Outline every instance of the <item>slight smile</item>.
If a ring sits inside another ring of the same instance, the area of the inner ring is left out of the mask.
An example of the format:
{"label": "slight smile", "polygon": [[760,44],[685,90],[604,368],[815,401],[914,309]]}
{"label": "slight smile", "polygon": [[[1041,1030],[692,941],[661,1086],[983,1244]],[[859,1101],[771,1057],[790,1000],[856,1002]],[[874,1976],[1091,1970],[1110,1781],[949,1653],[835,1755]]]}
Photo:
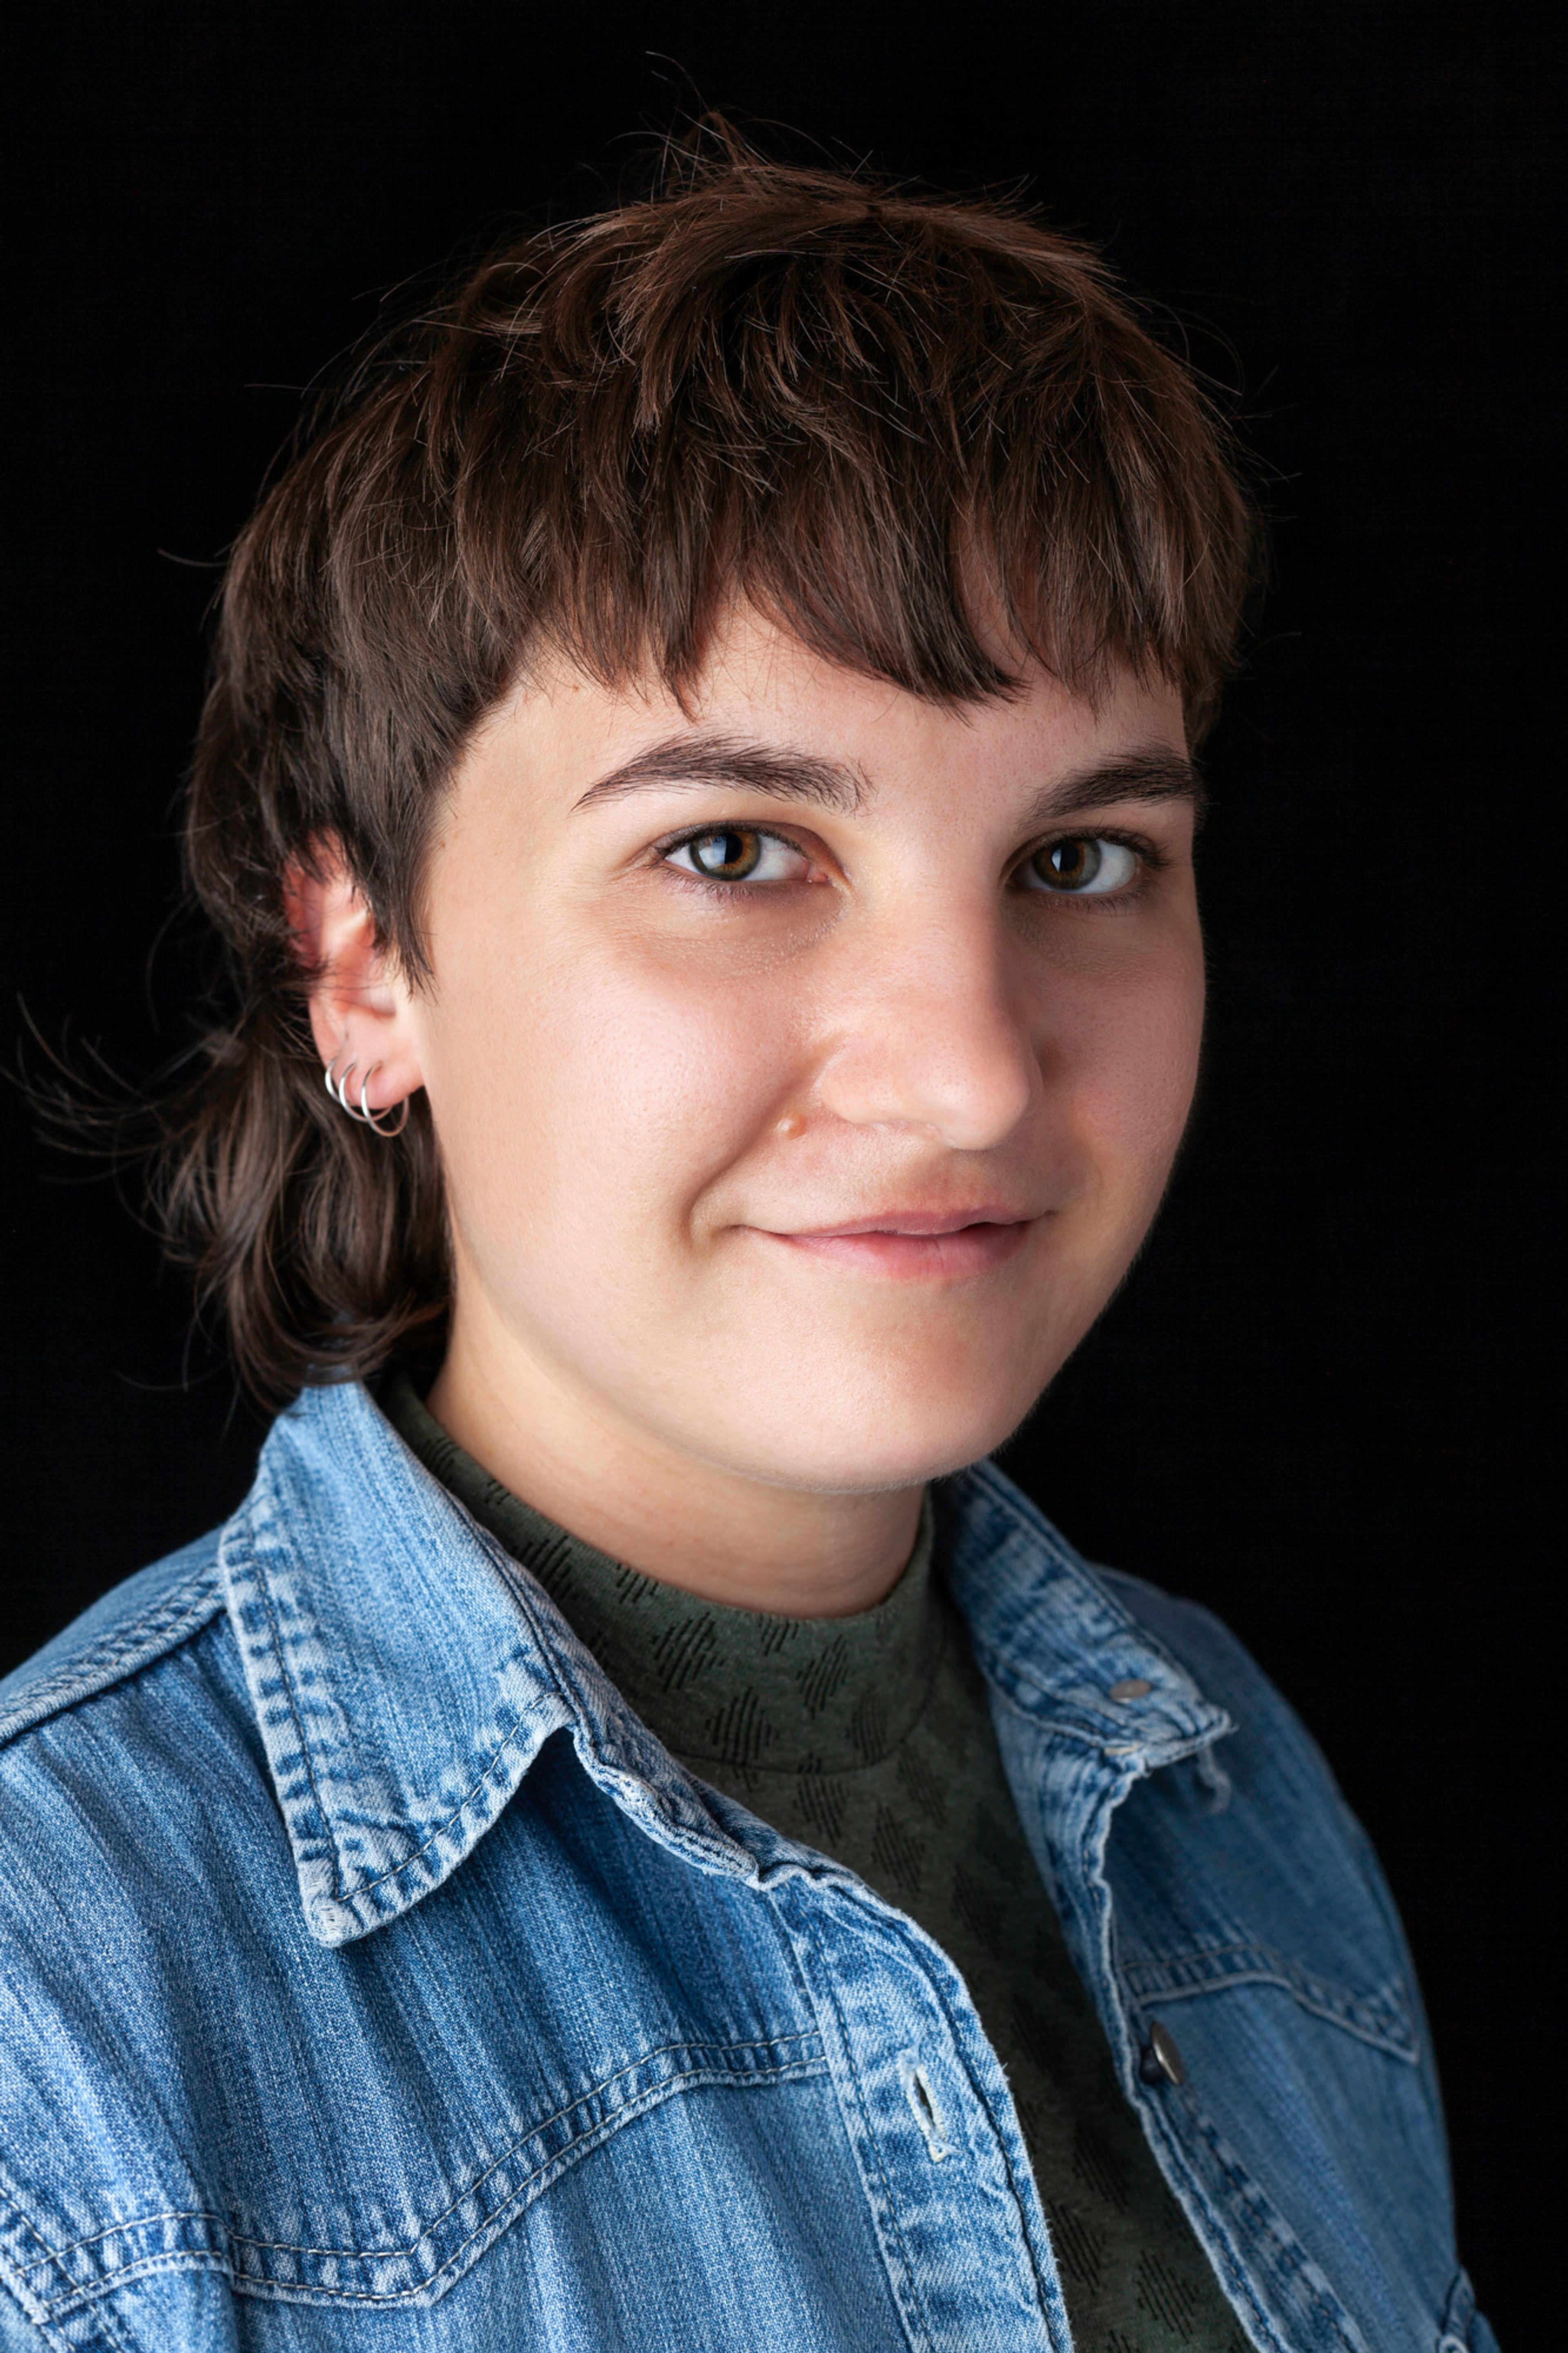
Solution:
{"label": "slight smile", "polygon": [[906,1280],[960,1279],[987,1272],[1009,1261],[1023,1246],[1037,1220],[986,1208],[973,1208],[948,1213],[891,1213],[825,1229],[790,1232],[756,1229],[777,1241],[863,1272]]}

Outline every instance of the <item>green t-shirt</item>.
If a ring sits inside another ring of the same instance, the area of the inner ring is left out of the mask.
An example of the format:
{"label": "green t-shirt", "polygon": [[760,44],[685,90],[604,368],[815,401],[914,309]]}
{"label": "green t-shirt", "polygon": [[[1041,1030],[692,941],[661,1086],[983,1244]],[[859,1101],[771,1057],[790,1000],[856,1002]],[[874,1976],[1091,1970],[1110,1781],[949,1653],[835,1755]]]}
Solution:
{"label": "green t-shirt", "polygon": [[1247,2353],[1247,2343],[1118,2084],[1101,2025],[1072,1962],[1017,1818],[967,1631],[936,1570],[929,1503],[914,1554],[900,1582],[879,1607],[848,1618],[803,1620],[710,1603],[618,1564],[561,1529],[497,1483],[437,1426],[404,1375],[387,1380],[381,1403],[404,1440],[477,1520],[541,1580],[574,1630],[652,1731],[684,1765],[786,1834],[841,1862],[919,1924],[957,1964],[1009,2079],[1058,2256],[1076,2344],[1086,2353]]}

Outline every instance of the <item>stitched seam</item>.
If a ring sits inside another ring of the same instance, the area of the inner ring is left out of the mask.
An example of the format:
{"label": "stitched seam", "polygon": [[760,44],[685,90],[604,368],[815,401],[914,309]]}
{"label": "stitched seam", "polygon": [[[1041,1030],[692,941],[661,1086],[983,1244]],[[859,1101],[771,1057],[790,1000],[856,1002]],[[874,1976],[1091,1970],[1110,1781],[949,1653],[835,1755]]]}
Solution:
{"label": "stitched seam", "polygon": [[[1247,2306],[1268,2331],[1279,2353],[1286,2353],[1270,2318],[1263,2307],[1226,2221],[1215,2210],[1201,2183],[1193,2178],[1193,2170],[1163,2110],[1152,2105],[1145,2087],[1136,2085],[1138,2095],[1131,2104],[1152,2146],[1156,2136],[1149,2127],[1152,2118],[1187,2189],[1220,2242],[1227,2266],[1246,2297]],[[1118,1968],[1110,1936],[1103,1957],[1116,2016],[1128,2043],[1132,2075],[1136,2077],[1136,2048],[1131,2022],[1117,1983]],[[1086,1887],[1098,1883],[1089,1827],[1086,1823],[1079,1850],[1080,1877]],[[1106,1924],[1114,1933],[1114,1913],[1109,1890],[1102,1883]],[[1163,2165],[1155,2155],[1162,2177],[1175,2196]]]}
{"label": "stitched seam", "polygon": [[[522,1606],[528,1610],[530,1626],[549,1663],[552,1686],[568,1713],[572,1726],[618,1788],[632,1783],[669,1833],[676,1852],[688,1857],[694,1844],[711,1856],[716,1849],[738,1852],[755,1868],[751,1853],[710,1820],[706,1831],[697,1829],[678,1809],[666,1787],[653,1780],[635,1763],[627,1765],[614,1751],[618,1725],[616,1718],[603,1719],[584,1688],[574,1662],[555,1652],[539,1626],[525,1583],[519,1577],[513,1586]],[[625,1722],[642,1738],[659,1749],[662,1746],[618,1693],[614,1693],[624,1712]],[[673,1759],[688,1782],[701,1779]],[[519,1565],[501,1558],[497,1565],[515,1571]]]}
{"label": "stitched seam", "polygon": [[[1272,2206],[1263,2189],[1226,2149],[1215,2126],[1188,2093],[1184,2098],[1186,2109],[1231,2193],[1248,2210],[1256,2228],[1260,2224],[1279,2260],[1289,2265],[1295,2284],[1331,2330],[1343,2353],[1364,2353],[1364,2348],[1342,2329],[1331,2285],[1321,2276],[1315,2281],[1307,2275],[1316,2268],[1310,2254]],[[1252,2287],[1249,2275],[1243,2271],[1241,2277],[1251,2304],[1279,2343],[1279,2332]],[[1159,2117],[1168,2137],[1173,2138],[1166,2118]],[[1208,2201],[1198,2193],[1205,2212],[1209,2211]]]}
{"label": "stitched seam", "polygon": [[[1123,1966],[1129,1975],[1141,1970],[1161,1970],[1236,1955],[1251,1955],[1293,1971],[1303,1981],[1326,1993],[1335,1990],[1330,1980],[1317,1978],[1279,1950],[1254,1941],[1239,1941],[1229,1945],[1199,1947],[1154,1959],[1127,1961]],[[1374,2006],[1395,1996],[1378,1993],[1348,1996],[1361,2005]]]}
{"label": "stitched seam", "polygon": [[[1194,1680],[1164,1645],[1121,1601],[1107,1591],[1090,1568],[1068,1551],[1063,1540],[1045,1524],[1037,1525],[1019,1505],[993,1465],[984,1462],[973,1467],[970,1474],[983,1482],[993,1504],[1008,1516],[1014,1530],[1043,1546],[1058,1567],[1121,1623],[1143,1646],[1159,1657],[1191,1688]],[[1046,1698],[1055,1697],[1049,1686],[1036,1683],[1026,1672],[1019,1677]],[[1199,1700],[1205,1706],[1214,1706],[1198,1694]]]}
{"label": "stitched seam", "polygon": [[[217,2273],[236,2285],[233,2263],[221,2253],[210,2247],[187,2251],[163,2252],[142,2258],[102,2281],[85,2287],[68,2288],[46,2307],[46,2321],[37,2325],[47,2327],[54,2341],[57,2322],[76,2313],[91,2312],[95,2325],[108,2331],[113,2307],[111,2299],[122,2290],[149,2278],[170,2274]],[[108,2340],[117,2348],[123,2341],[116,2335]],[[68,2341],[61,2334],[57,2340],[64,2346]]]}
{"label": "stitched seam", "polygon": [[155,1641],[170,1628],[178,1625],[193,1608],[190,1588],[208,1582],[207,1572],[200,1572],[128,1628],[101,1635],[68,1663],[64,1662],[28,1692],[30,1700],[47,1702],[59,1693],[67,1693],[99,1669],[115,1669],[149,1641]]}
{"label": "stitched seam", "polygon": [[0,1720],[0,1748],[37,1728],[75,1700],[82,1704],[106,1694],[127,1672],[160,1662],[222,1610],[221,1585],[215,1569],[200,1569],[124,1633],[102,1636],[68,1665],[63,1663],[11,1704],[10,1720]]}
{"label": "stitched seam", "polygon": [[107,2300],[100,2300],[93,2316],[94,2325],[100,2335],[118,2353],[132,2353],[130,2339],[121,2332],[119,2317]]}
{"label": "stitched seam", "polygon": [[[1186,2188],[1218,2242],[1224,2263],[1223,2284],[1228,2296],[1231,2284],[1238,2291],[1248,2313],[1264,2327],[1276,2347],[1281,2347],[1280,2336],[1261,2299],[1250,2272],[1236,2244],[1235,2236],[1222,2211],[1217,2211],[1201,2183],[1191,2179],[1183,2151],[1163,2116],[1159,2120],[1167,2144],[1173,2146],[1178,2170],[1187,2177]],[[1256,2218],[1258,2197],[1245,2181],[1237,2180],[1233,2168],[1218,2158],[1226,2184]],[[1278,2242],[1278,2233],[1270,2230],[1269,2237]]]}
{"label": "stitched seam", "polygon": [[[1016,2209],[1019,2232],[1042,2306],[1046,2300],[1046,2281],[1039,2269],[1033,2235],[1029,2228],[1026,2206],[1012,2157],[993,2122],[993,2135],[1002,2154],[1004,2175]],[[922,1970],[938,2009],[945,2023],[955,2061],[969,2082],[971,2091],[982,2111],[989,2116],[989,2108],[963,2052],[963,2026],[950,2006],[946,1992],[938,1980]],[[1023,2144],[1022,2124],[1014,2106],[1018,2141]],[[1001,2071],[1007,2095],[1012,2095],[1004,2067]]]}
{"label": "stitched seam", "polygon": [[[542,1620],[537,1597],[542,1593],[548,1611],[559,1615],[558,1607],[533,1572],[516,1559],[459,1504],[478,1538],[521,1609],[548,1672],[549,1685],[566,1710],[575,1736],[581,1736],[577,1753],[586,1770],[584,1744],[618,1786],[631,1782],[669,1834],[676,1852],[689,1858],[694,1845],[711,1858],[714,1852],[740,1853],[754,1873],[755,1860],[747,1850],[710,1819],[706,1830],[697,1829],[679,1809],[667,1788],[636,1764],[626,1765],[614,1752],[617,1725],[614,1715],[606,1722],[584,1683],[578,1661],[558,1650],[554,1632]],[[613,1684],[612,1696],[637,1734],[667,1756],[671,1755]],[[700,1781],[701,1777],[672,1757],[685,1780]],[[598,1666],[583,1645],[590,1667]]]}
{"label": "stitched seam", "polygon": [[373,1894],[377,1889],[412,1869],[437,1841],[447,1834],[474,1799],[500,1771],[509,1752],[521,1739],[525,1729],[520,1715],[508,1729],[486,1769],[444,1820],[434,1827],[411,1852],[370,1880],[347,1880],[330,1809],[323,1799],[312,1751],[301,1719],[291,1667],[278,1621],[269,1584],[252,1544],[247,1557],[262,1599],[300,1753],[332,1861],[331,1894],[334,1900],[347,1904]]}
{"label": "stitched seam", "polygon": [[11,2301],[18,2314],[26,2326],[37,2333],[40,2344],[60,2349],[60,2353],[67,2353],[66,2341],[52,2321],[47,2317],[38,2317],[25,2309],[13,2295]]}
{"label": "stitched seam", "polygon": [[970,1474],[984,1486],[991,1503],[1006,1515],[1015,1531],[1043,1546],[1058,1567],[1078,1582],[1088,1587],[1098,1600],[1132,1625],[1131,1615],[1114,1598],[1105,1594],[1081,1561],[1069,1554],[1062,1538],[1043,1521],[1037,1523],[1024,1510],[994,1466],[984,1462],[973,1467]]}
{"label": "stitched seam", "polygon": [[1189,2000],[1204,2000],[1248,1988],[1264,1988],[1277,1994],[1282,1993],[1306,2014],[1371,2049],[1406,2065],[1417,2066],[1420,2048],[1388,2022],[1361,2019],[1344,2006],[1333,2006],[1327,2000],[1317,1997],[1282,1971],[1256,1969],[1219,1978],[1203,1985],[1173,1988],[1132,1997],[1141,2011],[1158,2005],[1174,2006]]}
{"label": "stitched seam", "polygon": [[[1001,1482],[1001,1474],[986,1462],[973,1467],[969,1475],[984,1485],[989,1501],[1008,1518],[1015,1532],[1041,1546],[1058,1569],[1095,1599],[1108,1612],[1120,1617],[1126,1630],[1191,1687],[1192,1679],[1160,1641],[1113,1596],[1106,1592],[1085,1565],[1068,1554],[1061,1540],[1042,1525],[1037,1525],[1021,1509]],[[1010,1660],[1005,1662],[993,1643],[984,1645],[985,1657],[1005,1667],[1010,1677],[1047,1701],[1057,1701],[1057,1692]],[[1093,1736],[1079,1733],[1091,1746],[1102,1745]],[[1198,1694],[1199,1704],[1214,1706]]]}
{"label": "stitched seam", "polygon": [[[987,1676],[989,1694],[1030,1731],[1047,1734],[1053,1741],[1069,1743],[1100,1759],[1109,1754],[1119,1766],[1136,1750],[1136,1744],[1119,1749],[1108,1746],[1105,1737],[1055,1717],[1043,1724],[1038,1715],[1023,1705],[1014,1693]],[[987,1658],[1000,1663],[1001,1653],[974,1643],[975,1655],[984,1671]],[[1031,1686],[1047,1698],[1055,1696],[1039,1686]]]}
{"label": "stitched seam", "polygon": [[30,2289],[26,2289],[14,2265],[0,2256],[0,2295],[9,2307],[14,2307],[29,2327],[37,2330],[42,2339],[51,2346],[62,2346],[64,2341],[47,2316],[47,2308],[42,2305]]}
{"label": "stitched seam", "polygon": [[[458,1506],[494,1565],[500,1568],[510,1592],[522,1607],[531,1635],[549,1669],[549,1686],[564,1706],[572,1713],[572,1699],[563,1685],[556,1658],[542,1630],[527,1585],[530,1578],[517,1575],[520,1566],[458,1500]],[[479,1778],[444,1822],[438,1824],[404,1861],[355,1887],[355,1895],[369,1895],[387,1882],[410,1870],[437,1841],[447,1834],[474,1799],[500,1773],[508,1753],[523,1737],[526,1728],[520,1715],[501,1737],[497,1751]],[[578,1716],[587,1715],[579,1695]]]}
{"label": "stitched seam", "polygon": [[[0,2191],[0,2202],[5,2206],[37,2245],[44,2251],[43,2260],[53,2261],[58,2252],[44,2237],[8,2186]],[[38,2267],[36,2263],[26,2267],[29,2270]]]}
{"label": "stitched seam", "polygon": [[[954,2059],[984,2112],[989,2114],[987,2105],[963,2054],[963,2033],[961,2022],[951,2007],[943,1988],[915,1955],[900,1952],[900,1959],[913,1970],[930,1995],[946,2028]],[[1027,2222],[1025,2200],[1020,2194],[1019,2179],[1009,2156],[1003,2147],[1003,2173],[1017,2215],[1020,2236],[1040,2300],[1044,2302],[1045,2282],[1036,2259],[1037,2252]],[[829,1992],[847,2046],[849,2040],[835,1983],[829,1981]],[[879,1913],[871,1915],[877,1929],[885,1940],[891,1926]],[[851,1887],[850,1891],[863,1912],[866,1907],[858,1889]],[[879,2167],[881,2163],[879,2136],[872,2135],[877,2140]],[[882,2176],[885,2185],[888,2179],[884,2170]],[[900,2232],[900,2245],[904,2244]],[[911,2280],[915,2276],[911,2264]]]}
{"label": "stitched seam", "polygon": [[303,1760],[308,1782],[331,1859],[331,1888],[334,1898],[342,1899],[342,1860],[316,1776],[314,1757],[305,1736],[291,1671],[278,1621],[270,1584],[261,1566],[254,1540],[255,1504],[247,1512],[245,1525],[249,1544],[247,1558],[254,1582],[260,1593],[300,1755]]}
{"label": "stitched seam", "polygon": [[377,1874],[374,1879],[354,1882],[351,1892],[339,1881],[340,1892],[349,1894],[352,1901],[371,1895],[386,1883],[412,1870],[431,1847],[450,1831],[481,1791],[500,1776],[510,1751],[521,1743],[526,1728],[519,1716],[500,1740],[490,1763],[447,1818],[436,1826],[405,1859]]}
{"label": "stitched seam", "polygon": [[[905,2293],[900,2295],[897,2282],[889,2282],[906,2334],[913,2337],[915,2324],[920,2325],[920,2342],[930,2353],[932,2347],[930,2313],[920,2283],[920,2276],[905,2240],[879,2135],[868,2109],[864,2089],[853,2063],[853,2042],[831,1968],[826,1979],[826,1997],[838,2027],[841,2048],[850,2059],[850,2071],[865,2139],[874,2156],[877,2179],[882,2190],[889,2232],[899,2252],[905,2274]],[[837,2070],[833,2073],[837,2089]],[[906,2308],[912,2303],[913,2313]]]}
{"label": "stitched seam", "polygon": [[[826,2060],[803,2060],[785,2069],[732,2073],[721,2070],[695,2069],[651,2088],[571,2141],[527,2175],[487,2220],[467,2237],[420,2286],[431,2285],[448,2273],[477,2241],[494,2234],[528,2190],[546,2175],[563,2169],[574,2151],[586,2155],[616,2131],[673,2095],[692,2089],[712,2087],[748,2089],[826,2069]],[[342,2300],[382,2305],[406,2302],[414,2290],[389,2295],[351,2290],[342,2293]],[[317,2289],[313,2293],[338,2300],[338,2291]],[[242,2279],[236,2284],[242,2288],[249,2284]]]}
{"label": "stitched seam", "polygon": [[[1408,1998],[1401,1985],[1394,1997],[1357,1993],[1347,1988],[1339,1988],[1301,1969],[1275,1949],[1256,1944],[1234,1945],[1196,1948],[1156,1961],[1121,1964],[1123,1975],[1131,1978],[1137,1970],[1179,1967],[1183,1962],[1250,1952],[1277,1964],[1279,1973],[1278,1983],[1300,2000],[1305,1989],[1311,1988],[1329,2002],[1337,2001],[1379,2011],[1386,2000],[1397,2001],[1395,2015],[1407,2023]],[[1102,1742],[1073,1727],[1052,1722],[1051,1737],[1075,1741],[1082,1747],[1103,1754]],[[1005,1706],[1022,1722],[1038,1728],[1037,1723],[1005,1688],[995,1694]],[[997,1493],[996,1500],[1026,1534],[1037,1534],[1005,1493]],[[1158,2000],[1177,1998],[1168,1988],[1158,1994],[1139,1988],[1134,1996],[1142,2007]],[[1340,2024],[1348,2031],[1357,2031],[1338,2008],[1324,2021]],[[1224,1989],[1224,1982],[1184,1989],[1194,1995]],[[1159,1642],[1149,1637],[1151,1647],[1165,1655]],[[1407,2047],[1401,2045],[1401,2056],[1405,2047],[1419,2051],[1413,2036]],[[987,1655],[994,1659],[998,1654],[988,1645]]]}
{"label": "stitched seam", "polygon": [[[1150,2141],[1163,2143],[1184,2188],[1219,2241],[1249,2309],[1266,2329],[1278,2353],[1289,2351],[1265,2307],[1223,2212],[1217,2211],[1175,2131],[1167,2106],[1152,2101],[1146,2087],[1137,2081],[1134,2064],[1133,2105]],[[1182,2094],[1183,2105],[1221,2172],[1225,2185],[1263,2228],[1269,2242],[1289,2264],[1299,2282],[1310,2259],[1258,2187],[1222,2147],[1215,2130],[1188,2091]],[[1359,2352],[1344,2337],[1320,2290],[1302,2282],[1315,2306],[1322,2313],[1346,2353]],[[1114,2005],[1130,2045],[1135,2042],[1124,2003],[1118,1998]],[[1084,1883],[1092,1883],[1088,1827],[1081,1850]],[[1115,1952],[1107,1952],[1106,1960],[1113,1997],[1119,1994]],[[1107,1889],[1108,1917],[1113,1925]]]}
{"label": "stitched seam", "polygon": [[[1409,2030],[1408,2000],[1400,1984],[1388,1991],[1360,1992],[1316,1976],[1277,1949],[1259,1944],[1241,1943],[1193,1950],[1157,1960],[1125,1961],[1119,1966],[1129,1992],[1142,2009],[1163,2001],[1197,1998],[1249,1981],[1272,1983],[1326,2020],[1403,2056],[1418,2055],[1418,2044]],[[1235,1972],[1195,1984],[1153,1988],[1139,1981],[1145,1973],[1163,1973],[1187,1963],[1223,1959],[1229,1956],[1250,1956],[1259,1965],[1246,1972]]]}
{"label": "stitched seam", "polygon": [[[563,2169],[575,2153],[586,2154],[622,2126],[676,2094],[701,2087],[752,2088],[828,2070],[826,2058],[799,2059],[779,2069],[739,2073],[700,2067],[669,2078],[612,2112],[537,2165],[441,2263],[410,2288],[388,2292],[327,2287],[313,2283],[247,2278],[216,2250],[160,2251],[86,2288],[73,2284],[45,2307],[53,2315],[72,2305],[81,2308],[121,2286],[160,2269],[220,2268],[226,2272],[237,2294],[295,2289],[313,2299],[331,2303],[406,2304],[443,2278],[478,2240],[493,2235],[526,2192],[548,2174]],[[218,2217],[203,2214],[198,2218],[213,2221],[233,2246],[289,2253],[320,2254],[375,2264],[413,2259],[422,2242],[416,2241],[403,2248],[362,2253],[332,2249],[293,2249],[280,2242],[254,2240],[228,2232]],[[462,2200],[445,2211],[448,2216]]]}
{"label": "stitched seam", "polygon": [[[386,2262],[407,2256],[530,2141],[582,2105],[605,2094],[627,2076],[658,2059],[681,2052],[709,2052],[709,2063],[748,2052],[789,2050],[790,2046],[809,2044],[816,2037],[804,2033],[711,2047],[679,2043],[657,2047],[561,2106],[518,2136],[447,2208],[431,2219],[414,2241],[384,2248],[342,2248],[272,2241],[234,2229],[212,2209],[165,2210],[112,2226],[47,2253],[51,2259],[63,2260],[120,2234],[171,2221],[200,2221],[215,2224],[233,2243],[269,2252]],[[777,2066],[737,2073],[737,2080],[747,2080],[752,2071],[760,2079],[813,2061],[807,2052],[781,2059]]]}

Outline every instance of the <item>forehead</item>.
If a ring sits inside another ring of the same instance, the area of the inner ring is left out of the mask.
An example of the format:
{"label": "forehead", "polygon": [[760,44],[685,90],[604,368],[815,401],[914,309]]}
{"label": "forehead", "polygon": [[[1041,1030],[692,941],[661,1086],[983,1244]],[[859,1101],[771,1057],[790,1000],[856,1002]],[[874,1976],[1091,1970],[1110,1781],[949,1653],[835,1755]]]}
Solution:
{"label": "forehead", "polygon": [[785,631],[745,611],[719,637],[693,690],[681,698],[657,679],[610,688],[558,657],[531,669],[478,733],[465,765],[531,788],[563,811],[663,784],[740,786],[801,797],[867,814],[914,789],[964,786],[969,796],[1014,786],[1037,790],[1055,779],[1149,751],[1184,762],[1186,748],[1181,698],[1170,684],[1116,669],[1094,696],[1070,691],[1035,662],[1020,666],[1021,686],[1016,694],[946,704],[834,663]]}

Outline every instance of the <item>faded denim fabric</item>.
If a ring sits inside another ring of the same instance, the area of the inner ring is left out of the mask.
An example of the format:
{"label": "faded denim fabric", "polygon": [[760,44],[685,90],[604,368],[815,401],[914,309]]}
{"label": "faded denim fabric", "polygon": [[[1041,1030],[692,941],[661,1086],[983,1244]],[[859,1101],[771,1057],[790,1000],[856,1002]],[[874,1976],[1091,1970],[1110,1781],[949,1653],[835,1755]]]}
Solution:
{"label": "faded denim fabric", "polygon": [[[0,1688],[3,1999],[0,2024],[0,2345],[110,2353],[1065,2353],[1070,2340],[1051,2249],[1004,2075],[945,1955],[854,1876],[690,1778],[635,1717],[548,1600],[409,1454],[362,1388],[310,1391],[275,1425],[247,1501],[223,1531],[128,1582]],[[1377,1865],[1303,1730],[1237,1644],[1204,1611],[1084,1564],[995,1470],[981,1466],[938,1491],[943,1552],[984,1671],[1021,1818],[1154,2152],[1255,2343],[1285,2353],[1483,2353],[1494,2344],[1455,2259],[1439,2103],[1408,1957]],[[1144,2082],[1139,2064],[1156,2021],[1176,2040],[1187,2080]]]}

